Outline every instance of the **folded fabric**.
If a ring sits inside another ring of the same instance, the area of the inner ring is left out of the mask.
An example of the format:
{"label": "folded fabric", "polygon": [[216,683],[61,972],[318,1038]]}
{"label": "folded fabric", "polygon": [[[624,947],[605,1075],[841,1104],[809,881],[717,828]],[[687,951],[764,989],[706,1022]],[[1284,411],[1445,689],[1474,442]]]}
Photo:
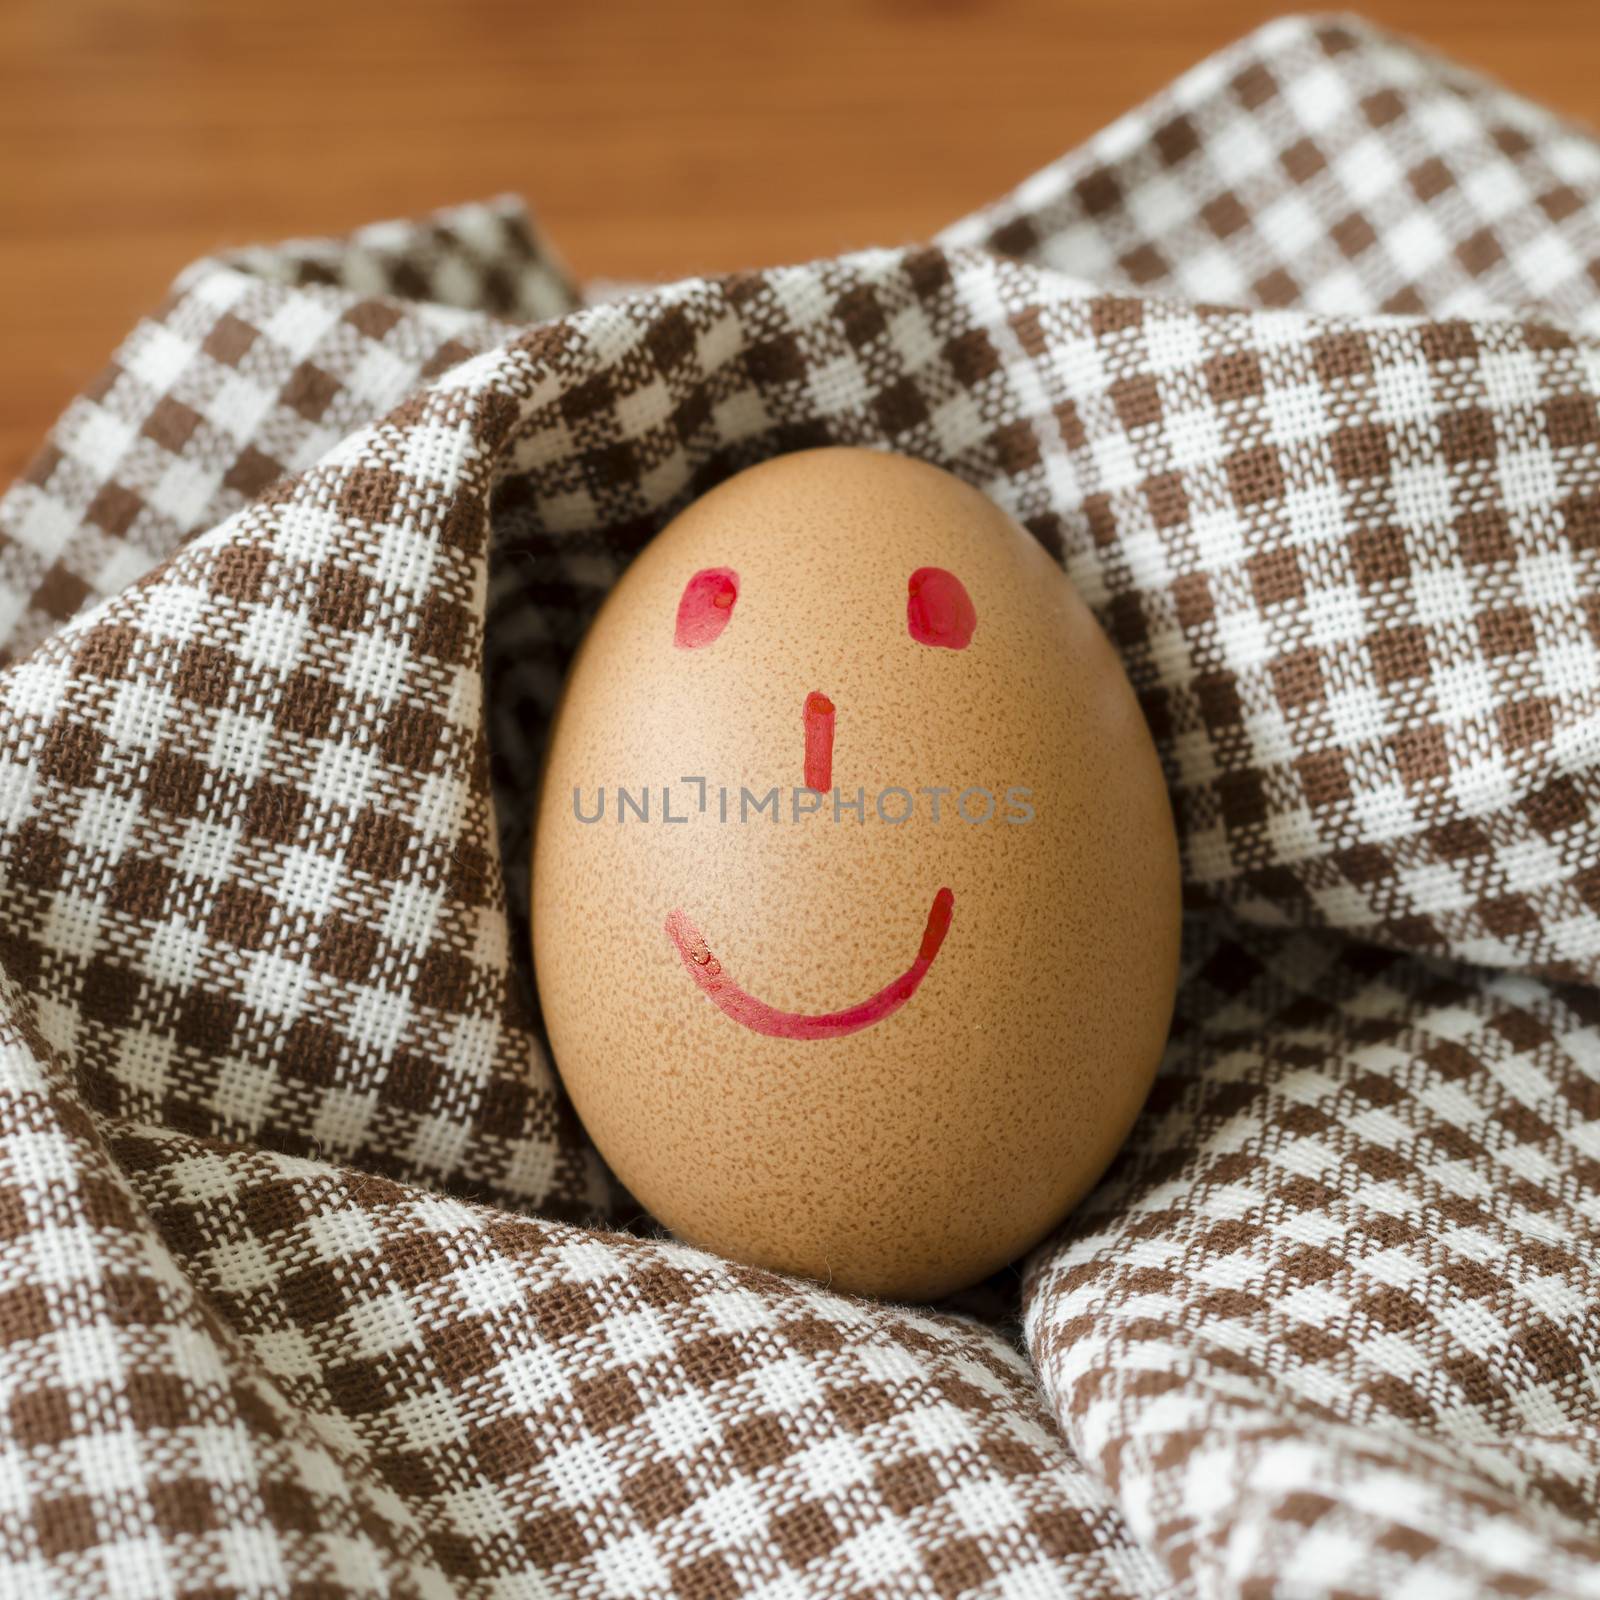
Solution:
{"label": "folded fabric", "polygon": [[[18,1595],[999,1595],[1600,1595],[1600,144],[1533,107],[1353,20],[1271,24],[933,245],[669,286],[589,306],[511,202],[199,263],[132,335],[0,505],[0,1585]],[[1022,1349],[1003,1319],[856,1301],[632,1231],[540,1045],[525,914],[530,800],[543,732],[581,631],[627,560],[690,498],[757,459],[821,443],[871,445],[932,459],[986,491],[1055,552],[1116,643],[1157,738],[1180,817],[1189,909],[1185,974],[1169,1058],[1123,1158],[1021,1278]]]}

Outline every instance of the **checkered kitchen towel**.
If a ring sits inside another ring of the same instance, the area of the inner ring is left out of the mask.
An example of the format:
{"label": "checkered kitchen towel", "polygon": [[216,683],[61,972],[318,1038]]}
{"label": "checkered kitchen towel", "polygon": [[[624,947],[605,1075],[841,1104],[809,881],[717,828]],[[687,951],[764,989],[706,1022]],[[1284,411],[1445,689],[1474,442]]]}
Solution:
{"label": "checkered kitchen towel", "polygon": [[[1513,97],[1357,23],[1286,20],[1260,32],[933,245],[675,286],[588,308],[512,205],[200,263],[66,414],[0,514],[0,1591],[30,1596],[1007,1596],[1600,1594],[1600,144]],[[946,464],[1012,510],[1063,563],[1117,642],[1158,739],[1181,819],[1191,915],[1183,997],[1165,1070],[1124,1156],[1077,1216],[1025,1266],[1021,1351],[1000,1324],[855,1300],[600,1227],[609,1190],[540,1050],[525,943],[526,826],[536,750],[572,648],[615,574],[689,498],[758,458],[827,441],[892,448]]]}

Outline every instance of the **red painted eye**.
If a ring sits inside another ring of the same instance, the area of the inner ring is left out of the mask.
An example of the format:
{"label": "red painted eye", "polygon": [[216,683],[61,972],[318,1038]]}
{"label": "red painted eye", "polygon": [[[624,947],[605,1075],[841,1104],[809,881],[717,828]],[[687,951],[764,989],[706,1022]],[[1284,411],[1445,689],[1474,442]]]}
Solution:
{"label": "red painted eye", "polygon": [[925,645],[959,650],[969,646],[976,626],[975,607],[964,585],[948,570],[925,566],[913,572],[908,584],[907,625],[912,638]]}
{"label": "red painted eye", "polygon": [[697,649],[710,645],[721,635],[731,617],[738,594],[738,576],[731,568],[709,568],[695,573],[685,586],[677,609],[675,643],[679,649]]}

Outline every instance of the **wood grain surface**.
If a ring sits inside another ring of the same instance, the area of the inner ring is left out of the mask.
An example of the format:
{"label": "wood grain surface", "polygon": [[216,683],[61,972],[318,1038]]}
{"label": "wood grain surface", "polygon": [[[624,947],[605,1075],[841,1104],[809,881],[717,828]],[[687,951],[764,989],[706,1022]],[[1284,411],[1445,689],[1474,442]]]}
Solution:
{"label": "wood grain surface", "polygon": [[[332,230],[506,190],[525,194],[579,274],[652,278],[762,264],[923,237],[1081,140],[1204,55],[1282,9],[1256,0],[811,0],[794,5],[757,0],[583,0],[558,6],[530,0],[3,0],[0,24],[0,481],[10,481],[58,411],[189,259],[220,246]],[[1420,38],[1579,119],[1600,118],[1600,5],[1593,0],[1372,0],[1369,17]]]}

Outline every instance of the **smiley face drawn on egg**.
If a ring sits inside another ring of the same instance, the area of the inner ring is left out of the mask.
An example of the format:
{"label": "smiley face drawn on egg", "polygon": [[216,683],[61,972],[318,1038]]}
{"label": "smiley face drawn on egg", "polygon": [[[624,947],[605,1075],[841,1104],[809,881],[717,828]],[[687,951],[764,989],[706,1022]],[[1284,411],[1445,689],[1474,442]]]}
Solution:
{"label": "smiley face drawn on egg", "polygon": [[[954,893],[944,885],[934,895],[916,957],[904,972],[862,1001],[831,1013],[806,1013],[774,1007],[749,993],[726,971],[686,912],[677,906],[666,916],[665,929],[687,972],[700,991],[730,1019],[756,1033],[791,1040],[833,1040],[867,1028],[891,1016],[910,1000],[933,965],[953,921]],[[965,650],[976,630],[976,611],[966,587],[952,571],[925,565],[912,572],[907,583],[906,619],[908,636],[923,647]],[[677,608],[674,643],[681,651],[712,647],[732,620],[739,593],[738,573],[727,566],[697,570],[685,585]],[[839,710],[824,692],[814,690],[806,695],[802,709],[803,787],[819,792],[831,789],[833,745]]]}
{"label": "smiley face drawn on egg", "polygon": [[[679,1237],[736,1259],[875,1295],[932,1298],[1016,1258],[1088,1190],[1130,1128],[1160,1058],[1176,984],[1180,921],[1178,849],[1156,749],[1115,651],[1053,556],[997,504],[954,475],[899,454],[832,447],[776,456],[705,489],[643,547],[611,590],[573,658],[549,740],[530,867],[533,955],[544,1027],[572,1107],[630,1197]],[[528,672],[546,671],[558,639],[530,650]],[[581,539],[571,554],[575,580],[594,569]]]}

